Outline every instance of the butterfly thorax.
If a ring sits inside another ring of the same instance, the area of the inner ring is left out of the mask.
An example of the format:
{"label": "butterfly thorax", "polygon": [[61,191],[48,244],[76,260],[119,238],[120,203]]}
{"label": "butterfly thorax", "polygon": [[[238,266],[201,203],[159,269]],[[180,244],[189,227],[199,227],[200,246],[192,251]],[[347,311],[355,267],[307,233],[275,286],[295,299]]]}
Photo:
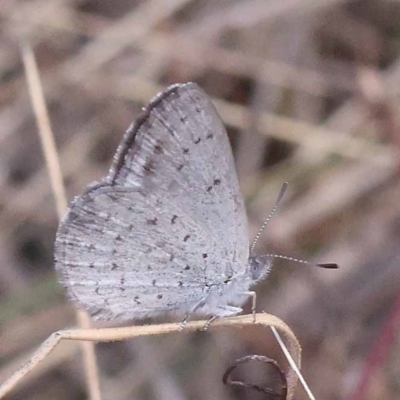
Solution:
{"label": "butterfly thorax", "polygon": [[203,314],[222,315],[235,314],[235,311],[229,306],[240,306],[244,304],[249,297],[249,291],[252,285],[263,279],[267,276],[272,264],[271,261],[262,257],[255,256],[249,258],[248,266],[244,272],[236,273],[226,279],[221,283],[212,285],[210,288],[207,296],[202,303],[201,306],[196,309],[196,311]]}
{"label": "butterfly thorax", "polygon": [[234,275],[229,281],[225,283],[221,291],[221,295],[220,300],[227,304],[235,306],[240,306],[246,301],[249,296],[244,293],[248,292],[253,282],[248,272],[246,272]]}

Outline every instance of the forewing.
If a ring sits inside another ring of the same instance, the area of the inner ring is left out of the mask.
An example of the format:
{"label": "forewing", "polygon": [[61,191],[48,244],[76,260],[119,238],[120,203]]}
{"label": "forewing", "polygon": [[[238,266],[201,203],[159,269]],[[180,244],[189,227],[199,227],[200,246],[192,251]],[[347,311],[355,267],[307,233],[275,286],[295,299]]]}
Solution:
{"label": "forewing", "polygon": [[243,201],[240,192],[231,149],[225,129],[221,120],[209,98],[195,83],[180,85],[174,85],[151,101],[144,114],[127,132],[117,153],[107,179],[109,183],[129,187],[139,187],[147,193],[158,192],[161,199],[167,192],[171,200],[185,208],[185,211],[202,224],[221,244],[221,255],[226,259],[233,260],[244,267],[247,262],[249,248],[246,216]]}
{"label": "forewing", "polygon": [[55,244],[56,266],[69,293],[75,300],[87,309],[98,319],[122,319],[141,318],[162,313],[166,311],[175,311],[181,314],[200,301],[206,292],[208,271],[214,269],[219,256],[216,244],[210,241],[209,232],[203,230],[192,216],[185,214],[179,205],[173,202],[160,202],[157,196],[146,194],[136,189],[129,189],[121,187],[99,186],[75,200],[59,228]]}

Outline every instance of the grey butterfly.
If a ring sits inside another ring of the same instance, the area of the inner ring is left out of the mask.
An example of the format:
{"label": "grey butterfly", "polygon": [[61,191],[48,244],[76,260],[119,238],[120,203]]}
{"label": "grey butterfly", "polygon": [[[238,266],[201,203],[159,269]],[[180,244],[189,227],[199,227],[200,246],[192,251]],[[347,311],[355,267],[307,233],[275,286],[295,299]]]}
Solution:
{"label": "grey butterfly", "polygon": [[253,293],[248,290],[254,283],[266,276],[271,266],[271,259],[250,256],[246,215],[236,175],[232,153],[224,126],[208,96],[194,83],[172,85],[152,100],[141,117],[127,131],[117,151],[108,175],[99,183],[92,183],[82,195],[75,198],[60,224],[55,241],[55,265],[71,298],[88,310],[95,319],[110,320],[126,320],[149,317],[171,312],[186,316],[194,313],[216,317],[232,316],[242,311],[240,307]]}

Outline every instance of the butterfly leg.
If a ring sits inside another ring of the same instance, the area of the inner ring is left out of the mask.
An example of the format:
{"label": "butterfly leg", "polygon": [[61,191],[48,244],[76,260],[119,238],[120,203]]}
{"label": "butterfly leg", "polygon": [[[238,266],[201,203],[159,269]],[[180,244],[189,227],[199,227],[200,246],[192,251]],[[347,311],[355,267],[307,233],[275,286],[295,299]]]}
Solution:
{"label": "butterfly leg", "polygon": [[253,322],[256,322],[256,292],[252,291],[248,291],[243,294],[252,298],[252,303],[251,310],[253,317]]}
{"label": "butterfly leg", "polygon": [[187,324],[198,307],[198,305],[196,305],[192,310],[186,313],[184,319],[181,321],[179,329],[181,331],[185,328]]}
{"label": "butterfly leg", "polygon": [[236,315],[244,310],[241,309],[243,308],[226,305],[227,306],[221,306],[217,308],[217,315],[212,316],[206,323],[202,329],[202,331],[207,331],[207,330],[212,323],[216,320],[222,317],[228,317]]}
{"label": "butterfly leg", "polygon": [[189,312],[187,312],[185,316],[180,325],[180,326],[179,330],[182,331],[186,326],[192,315],[200,308],[204,306],[206,298],[203,298],[197,303],[195,305]]}
{"label": "butterfly leg", "polygon": [[206,332],[211,324],[220,317],[218,316],[214,316],[210,318],[205,324],[201,330],[201,331]]}
{"label": "butterfly leg", "polygon": [[190,315],[191,314],[187,313],[184,318],[181,322],[179,327],[179,331],[183,331],[187,324],[190,317]]}

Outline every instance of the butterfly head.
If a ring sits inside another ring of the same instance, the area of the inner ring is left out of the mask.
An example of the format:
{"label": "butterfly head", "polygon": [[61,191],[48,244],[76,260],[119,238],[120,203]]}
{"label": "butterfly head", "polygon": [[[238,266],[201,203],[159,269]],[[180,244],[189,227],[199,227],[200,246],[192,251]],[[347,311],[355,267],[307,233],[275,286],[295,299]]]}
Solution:
{"label": "butterfly head", "polygon": [[272,265],[272,259],[268,257],[262,256],[250,256],[248,261],[249,265],[249,271],[250,277],[254,282],[259,281],[265,278],[268,274],[271,269]]}

